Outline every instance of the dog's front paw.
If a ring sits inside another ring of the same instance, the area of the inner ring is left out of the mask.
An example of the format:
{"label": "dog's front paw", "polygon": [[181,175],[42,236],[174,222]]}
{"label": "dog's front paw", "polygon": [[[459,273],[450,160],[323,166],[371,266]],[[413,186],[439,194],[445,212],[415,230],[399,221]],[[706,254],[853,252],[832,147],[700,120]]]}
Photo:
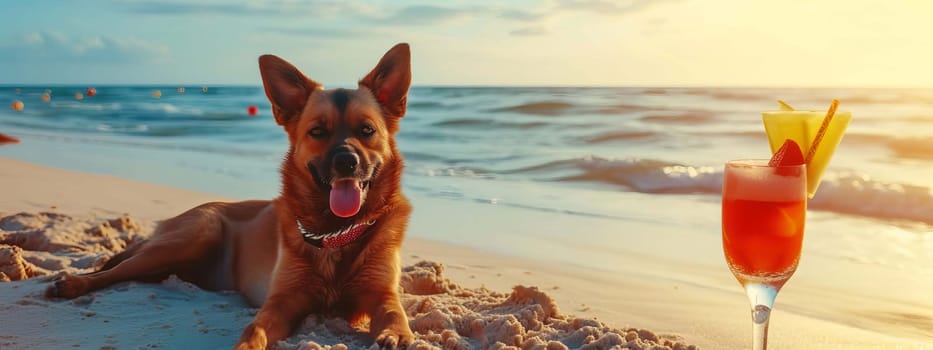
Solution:
{"label": "dog's front paw", "polygon": [[376,338],[375,343],[382,349],[407,349],[409,345],[413,342],[414,336],[410,330],[406,329],[402,330],[398,330],[387,328],[380,333]]}
{"label": "dog's front paw", "polygon": [[54,281],[52,285],[47,288],[45,294],[49,298],[63,298],[72,299],[85,294],[88,292],[88,284],[85,277],[69,275],[67,274]]}
{"label": "dog's front paw", "polygon": [[254,324],[250,324],[243,332],[234,350],[262,350],[266,349],[267,343],[267,339],[265,331],[261,328],[257,327]]}

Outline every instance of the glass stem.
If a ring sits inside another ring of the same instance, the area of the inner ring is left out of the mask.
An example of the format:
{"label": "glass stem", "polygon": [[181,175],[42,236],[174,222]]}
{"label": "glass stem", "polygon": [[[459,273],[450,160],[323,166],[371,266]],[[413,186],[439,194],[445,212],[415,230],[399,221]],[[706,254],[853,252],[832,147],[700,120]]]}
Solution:
{"label": "glass stem", "polygon": [[768,328],[771,310],[778,291],[774,286],[756,283],[749,283],[744,286],[751,305],[751,313],[753,324],[753,349],[758,350],[767,350],[767,345]]}

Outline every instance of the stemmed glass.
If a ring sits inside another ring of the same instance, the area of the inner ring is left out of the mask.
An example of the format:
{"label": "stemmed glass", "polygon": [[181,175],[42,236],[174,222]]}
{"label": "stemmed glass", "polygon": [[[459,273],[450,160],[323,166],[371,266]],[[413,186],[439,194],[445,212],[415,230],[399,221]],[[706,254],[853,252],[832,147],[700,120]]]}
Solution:
{"label": "stemmed glass", "polygon": [[754,349],[767,349],[767,334],[770,315],[777,293],[796,270],[801,252],[807,205],[807,176],[806,165],[779,166],[773,167],[768,165],[768,160],[733,160],[725,164],[722,199],[722,235],[725,258],[734,276],[745,289],[750,302],[754,336]]}

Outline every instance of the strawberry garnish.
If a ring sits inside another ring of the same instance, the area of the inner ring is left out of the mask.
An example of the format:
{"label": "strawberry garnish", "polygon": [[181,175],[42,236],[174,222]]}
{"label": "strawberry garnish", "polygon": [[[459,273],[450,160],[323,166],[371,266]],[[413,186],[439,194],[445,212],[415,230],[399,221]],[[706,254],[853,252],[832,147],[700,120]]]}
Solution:
{"label": "strawberry garnish", "polygon": [[790,139],[786,139],[784,143],[781,147],[772,157],[768,165],[774,167],[781,166],[787,166],[800,165],[806,163],[799,145],[796,142]]}
{"label": "strawberry garnish", "polygon": [[[796,142],[788,138],[781,147],[772,157],[769,162],[769,166],[776,167],[795,166],[805,164],[805,159],[799,146]],[[779,171],[779,175],[795,175],[793,174],[784,174]]]}

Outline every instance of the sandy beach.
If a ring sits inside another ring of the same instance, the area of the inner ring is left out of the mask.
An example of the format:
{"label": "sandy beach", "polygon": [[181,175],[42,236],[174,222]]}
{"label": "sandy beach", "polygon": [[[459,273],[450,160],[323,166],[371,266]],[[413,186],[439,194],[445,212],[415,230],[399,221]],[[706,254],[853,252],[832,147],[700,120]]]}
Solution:
{"label": "sandy beach", "polygon": [[[581,264],[555,263],[549,256],[560,252],[540,251],[540,259],[519,258],[410,236],[403,247],[405,304],[422,346],[449,348],[496,348],[496,342],[521,348],[562,348],[547,342],[558,341],[570,348],[605,349],[615,346],[634,349],[665,348],[741,349],[748,347],[750,334],[744,297],[724,268],[714,271],[700,264],[691,268],[675,261],[632,255],[623,271],[598,271]],[[0,267],[8,278],[37,277],[0,284],[0,346],[12,349],[50,348],[59,346],[87,348],[228,348],[257,310],[248,307],[236,294],[206,292],[174,278],[160,284],[124,283],[73,301],[46,300],[40,294],[56,271],[85,272],[132,241],[150,234],[153,222],[205,201],[232,199],[108,176],[80,173],[0,158],[0,226]],[[782,295],[772,318],[771,345],[776,348],[867,349],[922,349],[933,341],[930,299],[912,304],[881,296],[852,300],[840,292],[817,287],[803,281]],[[369,341],[343,321],[309,318],[297,334],[280,344],[280,348],[313,348],[343,344],[351,348],[367,347]],[[846,278],[875,279],[893,290],[900,278],[866,268],[861,271],[840,271]],[[685,283],[672,272],[690,277],[697,283]],[[849,313],[829,312],[842,305],[848,305]],[[707,288],[709,278],[723,288]],[[838,301],[815,304],[811,300]],[[876,310],[867,315],[858,310]],[[920,286],[929,287],[929,278]]]}

